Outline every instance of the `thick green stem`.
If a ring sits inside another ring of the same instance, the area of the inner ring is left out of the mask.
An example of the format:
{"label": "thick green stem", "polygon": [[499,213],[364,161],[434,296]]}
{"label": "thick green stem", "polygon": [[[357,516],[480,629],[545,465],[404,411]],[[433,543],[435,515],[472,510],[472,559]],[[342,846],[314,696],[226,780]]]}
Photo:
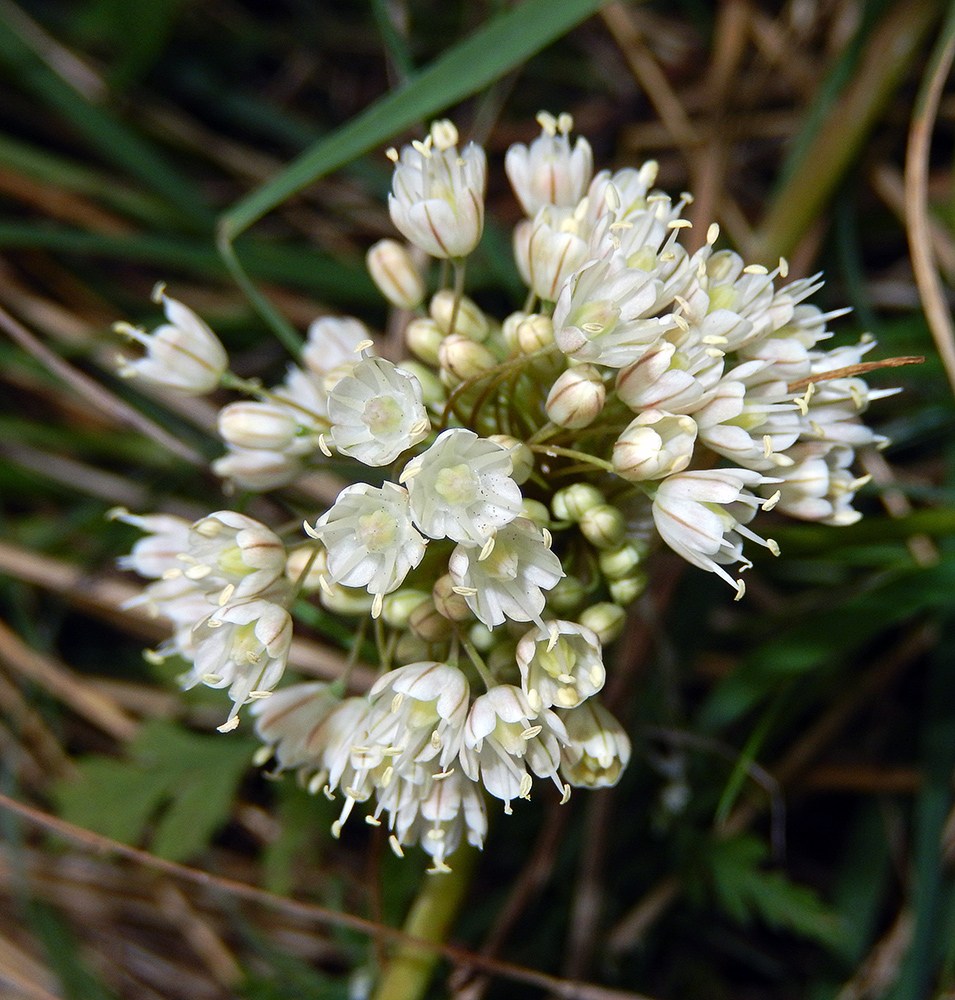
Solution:
{"label": "thick green stem", "polygon": [[[450,871],[428,872],[402,928],[407,933],[434,943],[443,942],[458,912],[471,879],[478,853],[478,849],[463,843],[449,860]],[[401,944],[385,968],[373,1000],[420,1000],[427,990],[439,956],[436,952],[406,944]]]}

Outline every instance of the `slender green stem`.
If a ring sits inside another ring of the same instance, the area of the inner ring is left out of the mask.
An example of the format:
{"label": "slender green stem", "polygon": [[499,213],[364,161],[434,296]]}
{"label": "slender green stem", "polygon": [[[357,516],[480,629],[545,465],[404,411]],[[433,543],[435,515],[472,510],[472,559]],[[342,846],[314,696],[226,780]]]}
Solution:
{"label": "slender green stem", "polygon": [[497,683],[477,649],[464,633],[460,629],[457,633],[457,637],[468,656],[475,667],[486,687],[489,690],[497,684]]}
{"label": "slender green stem", "polygon": [[456,324],[464,289],[466,269],[466,258],[457,258],[453,260],[454,274],[453,302],[448,331],[448,336],[453,335],[456,331]]}
{"label": "slender green stem", "polygon": [[[459,910],[470,883],[478,854],[478,849],[463,843],[450,859],[450,870],[428,872],[402,928],[407,933],[432,942],[443,942]],[[426,994],[439,954],[402,943],[385,968],[373,1000],[420,1000]]]}
{"label": "slender green stem", "polygon": [[576,450],[545,444],[530,445],[532,451],[554,457],[559,456],[573,458],[586,465],[592,466],[613,473],[615,469],[612,463]]}

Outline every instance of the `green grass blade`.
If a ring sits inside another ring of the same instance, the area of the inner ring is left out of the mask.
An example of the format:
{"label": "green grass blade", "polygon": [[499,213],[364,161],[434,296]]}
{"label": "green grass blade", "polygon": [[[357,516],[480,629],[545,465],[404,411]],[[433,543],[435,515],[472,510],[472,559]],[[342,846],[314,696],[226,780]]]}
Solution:
{"label": "green grass blade", "polygon": [[179,174],[147,141],[133,132],[108,109],[87,99],[43,60],[17,29],[12,5],[4,5],[0,10],[0,67],[21,86],[64,117],[77,132],[85,138],[97,155],[116,164],[157,192],[195,228],[211,226],[212,216],[208,206],[198,195],[187,177]]}
{"label": "green grass blade", "polygon": [[366,111],[307,150],[278,175],[234,204],[221,219],[221,242],[225,244],[296,192],[382,143],[399,132],[482,89],[561,36],[596,11],[606,0],[527,0],[519,6],[495,18],[419,73],[408,85],[381,98]]}

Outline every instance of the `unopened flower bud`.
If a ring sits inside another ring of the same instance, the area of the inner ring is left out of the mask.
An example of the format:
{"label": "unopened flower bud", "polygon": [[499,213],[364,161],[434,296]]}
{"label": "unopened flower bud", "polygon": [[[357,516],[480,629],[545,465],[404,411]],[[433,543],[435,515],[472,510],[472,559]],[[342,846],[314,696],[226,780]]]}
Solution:
{"label": "unopened flower bud", "polygon": [[446,400],[446,391],[440,379],[433,369],[413,360],[403,360],[401,366],[402,370],[414,376],[418,381],[421,388],[423,404],[427,407],[443,406]]}
{"label": "unopened flower bud", "polygon": [[444,339],[439,348],[439,359],[442,369],[459,382],[478,376],[496,365],[498,361],[487,348],[459,334],[451,334]]}
{"label": "unopened flower bud", "polygon": [[677,416],[649,409],[636,418],[624,431],[614,445],[612,459],[615,471],[623,478],[633,481],[661,478],[684,470],[691,460],[697,433],[697,424],[691,417],[683,415]]}
{"label": "unopened flower bud", "polygon": [[552,498],[551,508],[556,519],[561,520],[578,521],[588,508],[606,503],[605,499],[602,493],[595,487],[587,483],[579,482],[557,491]]}
{"label": "unopened flower bud", "polygon": [[427,592],[410,588],[401,588],[391,593],[384,595],[382,606],[382,617],[386,624],[393,628],[401,630],[407,629],[411,613],[429,598]]}
{"label": "unopened flower bud", "polygon": [[601,572],[609,580],[621,579],[634,573],[638,568],[642,560],[641,554],[633,544],[627,543],[615,548],[606,549],[599,553],[598,561]]}
{"label": "unopened flower bud", "polygon": [[626,530],[626,522],[620,510],[608,504],[604,503],[588,508],[579,519],[579,526],[585,538],[594,546],[601,549],[613,549],[620,545],[624,538]]}
{"label": "unopened flower bud", "polygon": [[378,288],[388,301],[397,307],[410,310],[419,306],[424,298],[424,284],[408,250],[403,244],[391,239],[383,239],[373,245],[367,253],[366,262],[370,275]]}
{"label": "unopened flower bud", "polygon": [[301,458],[287,453],[268,450],[248,450],[242,449],[229,452],[214,461],[211,466],[214,474],[231,481],[240,488],[258,492],[270,490],[286,485],[300,475],[303,467]]}
{"label": "unopened flower bud", "polygon": [[567,613],[576,609],[584,599],[585,587],[582,581],[574,575],[566,575],[547,593],[547,603],[555,612]]}
{"label": "unopened flower bud", "polygon": [[609,644],[621,634],[626,620],[626,613],[623,608],[616,604],[608,602],[601,602],[585,609],[578,617],[580,624],[592,630],[603,645]]}
{"label": "unopened flower bud", "polygon": [[599,369],[594,365],[585,363],[565,370],[554,383],[548,395],[545,407],[549,419],[555,424],[570,429],[578,429],[588,426],[602,411],[606,397],[606,390]]}
{"label": "unopened flower bud", "polygon": [[298,423],[288,407],[271,403],[251,401],[241,401],[227,405],[221,410],[218,417],[218,430],[223,439],[233,447],[254,450],[283,451],[291,445],[297,433]]}
{"label": "unopened flower bud", "polygon": [[512,464],[512,471],[511,476],[519,485],[525,482],[530,476],[534,468],[534,454],[526,444],[518,439],[505,434],[489,435],[490,440],[494,441],[510,453]]}
{"label": "unopened flower bud", "polygon": [[626,577],[610,582],[609,589],[613,600],[618,604],[625,607],[638,598],[645,591],[647,584],[647,578],[645,574],[640,573],[636,575]]}
{"label": "unopened flower bud", "polygon": [[514,339],[521,352],[525,354],[532,354],[552,344],[554,340],[554,333],[553,322],[549,316],[538,314],[531,314],[517,323],[514,332]]}
{"label": "unopened flower bud", "polygon": [[450,637],[452,630],[449,620],[439,613],[432,598],[428,599],[417,606],[411,613],[408,620],[408,627],[415,636],[424,641],[430,643],[441,641]]}
{"label": "unopened flower bud", "polygon": [[454,584],[449,574],[444,574],[435,583],[432,592],[432,599],[437,612],[445,618],[451,621],[459,622],[473,617],[464,597],[453,590]]}
{"label": "unopened flower bud", "polygon": [[469,631],[469,639],[478,651],[484,653],[488,653],[497,645],[499,638],[494,632],[481,622],[476,622]]}
{"label": "unopened flower bud", "polygon": [[434,320],[429,318],[420,317],[411,320],[406,327],[404,333],[405,342],[409,350],[418,358],[425,363],[436,367],[439,363],[438,356],[439,347],[444,338],[445,334]]}
{"label": "unopened flower bud", "polygon": [[512,353],[516,353],[520,351],[520,347],[517,334],[518,329],[522,322],[527,318],[527,314],[520,312],[513,312],[502,323],[501,331],[504,341],[508,348]]}
{"label": "unopened flower bud", "polygon": [[539,501],[525,497],[522,502],[522,509],[521,516],[526,517],[540,527],[546,527],[551,523],[550,512],[546,505]]}
{"label": "unopened flower bud", "polygon": [[487,336],[490,329],[488,319],[476,303],[466,296],[460,296],[457,313],[454,319],[454,330],[451,329],[451,321],[454,308],[454,293],[450,290],[441,290],[432,297],[429,307],[431,317],[444,334],[459,334],[473,341],[482,342]]}
{"label": "unopened flower bud", "polygon": [[[317,590],[321,583],[321,578],[327,573],[326,554],[323,548],[315,549],[314,545],[306,545],[293,550],[289,554],[286,561],[285,572],[286,577],[295,584],[300,585],[303,591],[310,592]],[[308,568],[304,579],[302,575],[304,571]]]}
{"label": "unopened flower bud", "polygon": [[397,664],[407,664],[421,662],[431,658],[432,652],[430,644],[410,632],[403,632],[400,637],[395,648],[395,660]]}

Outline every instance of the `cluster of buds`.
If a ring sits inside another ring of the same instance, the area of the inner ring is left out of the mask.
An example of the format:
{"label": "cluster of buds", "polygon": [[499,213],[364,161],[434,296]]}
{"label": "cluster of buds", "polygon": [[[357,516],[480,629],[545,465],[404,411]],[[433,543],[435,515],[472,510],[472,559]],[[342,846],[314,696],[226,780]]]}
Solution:
{"label": "cluster of buds", "polygon": [[[291,684],[254,706],[264,759],[298,771],[307,788],[344,799],[336,834],[357,803],[371,802],[368,823],[387,821],[395,851],[419,841],[440,870],[463,837],[480,846],[486,833],[486,795],[505,803],[530,796],[535,777],[552,781],[565,799],[572,787],[614,784],[631,752],[624,730],[599,700],[606,674],[602,651],[624,628],[626,611],[647,586],[647,555],[659,540],[692,564],[718,575],[743,595],[744,543],[780,550],[747,526],[761,508],[834,525],[852,523],[855,449],[884,441],[860,419],[875,393],[856,374],[873,341],[825,351],[828,315],[804,301],[821,286],[816,277],[783,283],[786,263],[770,272],[715,246],[720,232],[712,225],[701,248],[690,254],[679,242],[684,204],[655,189],[656,164],[594,175],[587,140],[570,141],[571,118],[540,114],[540,138],[507,151],[506,172],[526,217],[514,230],[514,257],[530,291],[522,309],[498,321],[464,294],[465,259],[482,239],[486,157],[473,143],[460,151],[452,123],[436,122],[425,140],[388,154],[396,164],[389,210],[397,230],[420,252],[442,260],[453,284],[430,296],[410,248],[386,239],[369,251],[369,271],[389,302],[404,311],[407,360],[398,365],[374,354],[374,339],[358,320],[324,318],[313,323],[300,361],[274,389],[228,377],[254,398],[225,406],[218,425],[229,451],[213,468],[237,487],[255,491],[280,487],[330,460],[354,466],[353,482],[286,547],[268,528],[224,511],[191,526],[165,517],[126,518],[149,532],[127,564],[154,580],[140,598],[178,626],[166,649],[194,662],[185,682],[229,686],[236,706],[272,692],[285,662],[293,594],[317,601],[334,614],[375,620],[381,676],[365,696],[343,698],[340,684]],[[211,332],[186,307],[165,298],[169,324],[151,337],[136,332],[148,355],[124,370],[183,391],[205,392],[225,370],[224,354]]]}

